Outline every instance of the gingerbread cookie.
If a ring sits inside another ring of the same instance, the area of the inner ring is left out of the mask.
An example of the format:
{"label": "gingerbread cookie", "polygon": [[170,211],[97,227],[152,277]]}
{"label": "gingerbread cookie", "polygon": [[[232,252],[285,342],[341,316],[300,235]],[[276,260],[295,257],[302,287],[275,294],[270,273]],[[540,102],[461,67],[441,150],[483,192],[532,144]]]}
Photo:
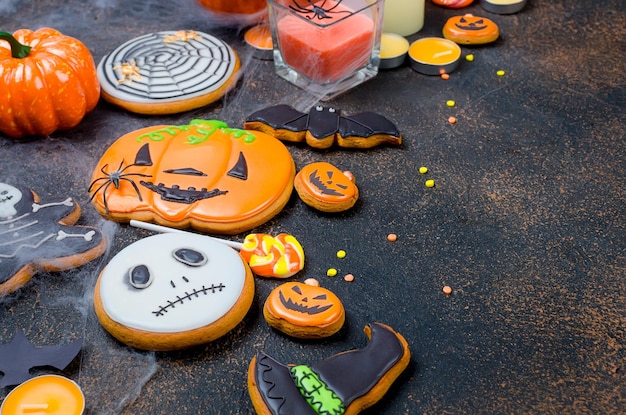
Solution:
{"label": "gingerbread cookie", "polygon": [[303,113],[287,105],[277,105],[260,110],[247,117],[244,125],[245,129],[259,130],[275,136],[281,140],[291,142],[306,142],[309,146],[320,149],[326,149],[335,144],[341,147],[350,148],[370,148],[383,144],[400,145],[402,141],[401,134],[393,123],[381,115],[371,112],[365,112],[349,116],[342,116],[339,109],[319,106],[315,106],[307,113]]}
{"label": "gingerbread cookie", "polygon": [[141,221],[153,221],[165,226],[177,228],[191,227],[211,233],[236,234],[258,226],[276,215],[286,204],[292,192],[295,169],[293,158],[282,142],[264,133],[230,128],[222,121],[193,120],[189,125],[148,127],[124,135],[107,149],[95,168],[89,190],[96,209],[108,219],[125,222],[135,219]]}
{"label": "gingerbread cookie", "polygon": [[254,294],[254,277],[249,267],[236,251],[224,244],[197,234],[166,233],[152,236],[138,241],[125,248],[114,257],[100,274],[95,288],[94,299],[95,310],[100,322],[107,331],[121,342],[140,349],[162,351],[175,350],[210,342],[224,335],[241,322],[251,306]]}
{"label": "gingerbread cookie", "polygon": [[241,256],[246,260],[255,274],[266,277],[285,278],[291,277],[304,268],[304,252],[302,247],[296,238],[288,234],[282,233],[274,237],[267,234],[251,234],[246,236],[242,245],[240,252]]}
{"label": "gingerbread cookie", "polygon": [[338,297],[329,290],[315,285],[297,282],[287,282],[277,287],[270,293],[264,305],[263,314],[269,325],[280,331],[297,338],[320,338],[327,337],[337,332],[343,325],[345,321],[345,311],[342,303]]}
{"label": "gingerbread cookie", "polygon": [[352,207],[356,202],[359,196],[359,192],[354,180],[354,176],[344,173],[330,163],[324,162],[316,162],[308,165],[301,169],[297,174],[294,183],[295,188],[300,198],[308,205],[318,210],[325,212],[337,212],[344,211]]}
{"label": "gingerbread cookie", "polygon": [[47,201],[43,204],[35,193],[25,187],[16,187],[6,183],[0,183],[0,295],[12,292],[24,285],[39,271],[54,272],[81,266],[101,256],[106,251],[106,242],[101,232],[94,227],[72,226],[79,220],[81,212],[80,206],[70,197]]}
{"label": "gingerbread cookie", "polygon": [[126,42],[104,57],[98,65],[97,72],[101,87],[102,98],[131,112],[146,114],[169,114],[182,112],[208,105],[218,99],[235,86],[240,68],[240,61],[235,51],[223,41],[205,33],[193,31],[165,31],[144,35]]}
{"label": "gingerbread cookie", "polygon": [[387,391],[395,380],[409,364],[410,352],[406,339],[390,327],[380,323],[370,323],[364,329],[369,341],[365,348],[343,352],[311,365],[285,365],[260,352],[251,360],[248,372],[248,390],[257,414],[268,414],[272,415],[287,414],[310,415],[329,414],[339,414],[354,415],[376,403]]}

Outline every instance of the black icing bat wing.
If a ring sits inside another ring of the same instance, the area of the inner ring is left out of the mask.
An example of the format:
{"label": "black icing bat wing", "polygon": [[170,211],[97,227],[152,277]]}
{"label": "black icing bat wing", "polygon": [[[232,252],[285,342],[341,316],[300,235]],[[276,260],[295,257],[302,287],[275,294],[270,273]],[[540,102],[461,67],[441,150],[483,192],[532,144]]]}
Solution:
{"label": "black icing bat wing", "polygon": [[342,116],[340,110],[330,107],[315,106],[307,113],[303,113],[287,105],[277,105],[257,111],[247,117],[243,128],[257,130],[273,135],[282,141],[297,142],[305,142],[312,147],[322,149],[328,148],[335,144],[341,147],[350,148],[370,148],[381,144],[400,145],[402,140],[401,134],[397,128],[390,120],[379,114],[371,112],[365,112],[349,116]]}
{"label": "black icing bat wing", "polygon": [[10,342],[4,345],[0,346],[0,370],[4,375],[0,382],[0,387],[17,385],[33,377],[29,372],[31,368],[46,366],[50,366],[60,370],[65,369],[77,355],[81,349],[83,340],[80,339],[66,345],[59,345],[47,346],[39,348],[32,345],[20,330]]}

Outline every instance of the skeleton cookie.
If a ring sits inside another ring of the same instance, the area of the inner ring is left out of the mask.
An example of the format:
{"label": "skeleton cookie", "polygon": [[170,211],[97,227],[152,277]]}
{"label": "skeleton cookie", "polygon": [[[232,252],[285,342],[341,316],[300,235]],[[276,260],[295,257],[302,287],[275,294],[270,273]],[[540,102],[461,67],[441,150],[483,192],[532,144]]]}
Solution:
{"label": "skeleton cookie", "polygon": [[249,267],[236,251],[224,244],[199,235],[184,233],[164,233],[145,238],[130,245],[117,254],[101,273],[96,285],[94,299],[96,313],[103,327],[120,341],[140,349],[162,351],[175,350],[210,342],[224,335],[241,322],[251,305],[254,293],[254,279]]}
{"label": "skeleton cookie", "polygon": [[0,296],[12,292],[28,282],[37,271],[56,272],[80,266],[102,255],[106,248],[106,242],[99,230],[91,227],[73,226],[79,219],[81,211],[79,206],[71,197],[41,203],[38,196],[27,188],[17,187],[0,182]]}

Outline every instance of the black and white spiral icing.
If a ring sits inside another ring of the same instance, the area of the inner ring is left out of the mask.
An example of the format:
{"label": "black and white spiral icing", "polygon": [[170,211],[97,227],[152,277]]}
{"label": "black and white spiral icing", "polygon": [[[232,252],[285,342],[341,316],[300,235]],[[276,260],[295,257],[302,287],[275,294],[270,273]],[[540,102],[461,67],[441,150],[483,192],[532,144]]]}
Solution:
{"label": "black and white spiral icing", "polygon": [[230,81],[237,68],[237,57],[231,47],[218,38],[201,32],[189,31],[164,31],[144,35],[128,41],[103,58],[98,66],[98,77],[104,92],[120,100],[141,103],[174,102],[205,95],[220,88]]}

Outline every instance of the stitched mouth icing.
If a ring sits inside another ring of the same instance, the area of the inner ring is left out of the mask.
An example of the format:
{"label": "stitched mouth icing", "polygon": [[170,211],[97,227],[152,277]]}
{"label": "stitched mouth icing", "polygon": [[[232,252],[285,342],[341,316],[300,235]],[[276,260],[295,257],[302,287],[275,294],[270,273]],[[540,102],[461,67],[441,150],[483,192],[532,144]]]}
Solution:
{"label": "stitched mouth icing", "polygon": [[182,296],[178,295],[175,300],[168,300],[167,304],[159,306],[158,310],[151,312],[157,317],[162,316],[170,310],[168,309],[174,309],[177,305],[181,305],[187,300],[191,301],[195,298],[199,298],[200,293],[208,296],[209,292],[213,294],[217,292],[221,292],[226,286],[220,282],[219,285],[212,284],[211,286],[207,287],[203,285],[201,289],[194,289],[191,292],[185,291],[185,295]]}

